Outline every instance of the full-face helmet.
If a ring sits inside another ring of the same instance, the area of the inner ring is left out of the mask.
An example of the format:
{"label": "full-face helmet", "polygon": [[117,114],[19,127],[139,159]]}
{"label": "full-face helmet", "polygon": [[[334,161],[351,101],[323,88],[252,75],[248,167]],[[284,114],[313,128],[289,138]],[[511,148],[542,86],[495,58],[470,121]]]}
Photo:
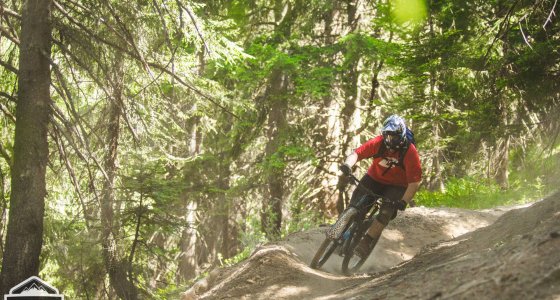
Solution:
{"label": "full-face helmet", "polygon": [[404,119],[397,115],[391,115],[383,122],[382,133],[384,142],[388,149],[395,150],[400,148],[405,145],[406,141],[406,127]]}

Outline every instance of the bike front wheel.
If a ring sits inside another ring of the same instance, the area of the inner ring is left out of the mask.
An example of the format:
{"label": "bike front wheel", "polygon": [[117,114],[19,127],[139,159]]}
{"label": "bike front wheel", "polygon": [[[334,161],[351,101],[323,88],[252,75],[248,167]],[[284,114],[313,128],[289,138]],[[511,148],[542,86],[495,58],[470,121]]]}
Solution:
{"label": "bike front wheel", "polygon": [[329,239],[331,238],[327,237],[325,239],[317,251],[310,264],[310,268],[316,269],[321,268],[324,263],[325,263],[335,250],[336,249],[338,245],[337,240]]}
{"label": "bike front wheel", "polygon": [[[342,264],[342,272],[346,275],[350,275],[358,270],[362,266],[369,256],[369,253],[366,257],[362,258],[354,254],[354,250],[360,241],[363,236],[365,232],[359,231],[353,231],[347,241],[348,245],[345,249],[344,256]],[[355,226],[356,228],[360,226]]]}

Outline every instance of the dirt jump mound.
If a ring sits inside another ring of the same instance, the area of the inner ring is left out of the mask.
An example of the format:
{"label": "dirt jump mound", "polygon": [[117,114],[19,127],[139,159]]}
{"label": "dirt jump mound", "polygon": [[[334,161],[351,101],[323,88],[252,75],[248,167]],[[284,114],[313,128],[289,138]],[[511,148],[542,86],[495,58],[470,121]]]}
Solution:
{"label": "dirt jump mound", "polygon": [[441,208],[437,209],[423,207],[408,209],[390,224],[360,274],[348,277],[340,275],[341,258],[334,254],[321,270],[313,270],[307,266],[324,236],[325,227],[291,235],[281,242],[265,245],[255,250],[249,259],[237,265],[215,271],[182,295],[184,299],[415,299],[560,299],[560,289],[560,192],[529,206],[504,208],[479,211]]}

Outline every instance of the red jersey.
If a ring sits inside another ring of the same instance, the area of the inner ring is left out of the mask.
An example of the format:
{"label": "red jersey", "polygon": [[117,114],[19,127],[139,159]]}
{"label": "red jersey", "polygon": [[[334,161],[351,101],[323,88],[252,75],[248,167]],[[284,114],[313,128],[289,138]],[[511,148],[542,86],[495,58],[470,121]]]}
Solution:
{"label": "red jersey", "polygon": [[[396,165],[398,162],[399,156],[399,152],[397,151],[392,152],[387,150],[382,157],[374,158],[367,172],[370,177],[379,182],[385,184],[401,186],[405,187],[410,183],[421,181],[421,176],[422,172],[421,168],[420,159],[416,148],[414,144],[410,144],[409,147],[404,156],[403,161],[404,168]],[[355,150],[355,151],[358,156],[358,161],[372,157],[378,153],[380,147],[383,142],[383,136],[379,135],[363,144]],[[392,160],[395,164],[390,164]]]}

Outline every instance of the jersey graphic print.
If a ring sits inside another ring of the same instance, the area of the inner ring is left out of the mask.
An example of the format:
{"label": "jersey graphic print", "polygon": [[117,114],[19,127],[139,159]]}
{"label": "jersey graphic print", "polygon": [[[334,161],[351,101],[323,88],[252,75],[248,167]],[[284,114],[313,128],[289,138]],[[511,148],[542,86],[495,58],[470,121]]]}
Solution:
{"label": "jersey graphic print", "polygon": [[[383,144],[383,136],[379,135],[374,138],[369,140],[357,148],[355,152],[358,156],[358,161],[373,158],[367,173],[372,179],[383,184],[402,186],[406,187],[409,183],[421,181],[421,166],[419,156],[414,144],[410,144],[408,149],[404,155],[401,155],[399,151],[392,152],[387,150],[383,155],[377,156],[376,154],[380,152],[380,148]],[[399,165],[399,157],[402,161]]]}
{"label": "jersey graphic print", "polygon": [[398,164],[398,160],[397,158],[389,157],[385,157],[379,161],[379,165],[385,168],[390,168]]}

